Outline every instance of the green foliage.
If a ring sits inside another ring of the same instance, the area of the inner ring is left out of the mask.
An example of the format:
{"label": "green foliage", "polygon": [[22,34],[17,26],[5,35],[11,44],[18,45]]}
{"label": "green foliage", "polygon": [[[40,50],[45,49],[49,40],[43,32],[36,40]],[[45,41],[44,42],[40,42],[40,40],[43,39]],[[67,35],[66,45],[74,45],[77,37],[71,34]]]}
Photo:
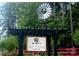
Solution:
{"label": "green foliage", "polygon": [[75,43],[75,44],[79,45],[79,29],[76,29],[75,33],[73,35],[73,39]]}
{"label": "green foliage", "polygon": [[[39,3],[31,3],[27,2],[29,3],[16,3],[16,7],[14,8],[16,8],[15,15],[17,15],[19,19],[18,20],[17,24],[17,28],[21,29],[26,28],[38,28],[39,27],[40,28],[42,26],[40,22],[38,22],[39,18],[38,20],[37,11],[36,13],[38,6],[41,4]],[[58,15],[60,13],[56,13],[56,16],[59,18],[54,19],[52,14],[50,18],[47,19],[49,20],[48,25],[49,28],[65,28],[63,27],[67,28],[68,24],[69,21],[67,21],[65,20],[69,17],[65,17],[64,19],[61,19],[63,18]]]}
{"label": "green foliage", "polygon": [[17,47],[18,45],[17,38],[15,36],[11,36],[11,34],[9,37],[5,37],[4,39],[0,44],[0,48],[2,48],[6,50],[11,51]]}
{"label": "green foliage", "polygon": [[38,4],[39,3],[31,3],[27,2],[29,3],[16,3],[16,11],[15,12],[16,14],[19,18],[17,24],[17,28],[21,29],[29,27],[31,27],[31,28],[36,26],[38,22],[37,21],[37,16],[36,12]]}

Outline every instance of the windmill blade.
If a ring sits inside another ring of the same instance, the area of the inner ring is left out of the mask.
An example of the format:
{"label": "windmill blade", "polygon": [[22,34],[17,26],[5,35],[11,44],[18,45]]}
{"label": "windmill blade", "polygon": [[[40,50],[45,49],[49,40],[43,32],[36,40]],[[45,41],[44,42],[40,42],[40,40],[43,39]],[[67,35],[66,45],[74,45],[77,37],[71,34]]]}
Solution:
{"label": "windmill blade", "polygon": [[50,3],[44,3],[40,5],[37,10],[38,19],[43,20],[45,20],[50,17],[51,13],[52,13],[52,9],[50,5],[48,4]]}

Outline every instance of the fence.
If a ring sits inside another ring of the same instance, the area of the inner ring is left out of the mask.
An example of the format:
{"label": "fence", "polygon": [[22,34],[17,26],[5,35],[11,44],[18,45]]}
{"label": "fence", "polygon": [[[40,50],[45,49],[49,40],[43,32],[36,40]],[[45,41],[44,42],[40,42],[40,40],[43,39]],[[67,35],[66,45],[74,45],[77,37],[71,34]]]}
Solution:
{"label": "fence", "polygon": [[[57,50],[58,56],[79,56],[79,48],[60,48],[58,49]],[[39,55],[40,52],[27,52],[27,50],[23,50],[23,54],[26,55]],[[18,54],[18,49],[17,51],[17,56]]]}
{"label": "fence", "polygon": [[79,48],[60,48],[59,50],[58,48],[58,53],[59,55],[68,56],[79,56]]}

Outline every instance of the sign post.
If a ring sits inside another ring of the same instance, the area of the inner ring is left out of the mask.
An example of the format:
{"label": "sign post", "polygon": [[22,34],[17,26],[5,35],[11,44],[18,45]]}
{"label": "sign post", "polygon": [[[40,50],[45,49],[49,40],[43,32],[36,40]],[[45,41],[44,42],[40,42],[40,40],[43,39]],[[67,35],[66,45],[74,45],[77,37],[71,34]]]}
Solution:
{"label": "sign post", "polygon": [[[46,51],[47,48],[48,56],[50,56],[51,55],[51,44],[50,43],[51,43],[51,40],[50,39],[51,36],[54,36],[54,55],[57,56],[57,36],[59,32],[61,33],[62,32],[63,33],[63,32],[66,32],[67,30],[60,29],[60,30],[51,30],[51,29],[48,29],[48,30],[47,29],[24,29],[22,30],[22,29],[13,29],[13,28],[9,28],[9,34],[11,34],[11,35],[17,35],[18,36],[19,40],[18,40],[18,44],[19,44],[19,56],[22,56],[23,55],[23,40],[24,40],[24,36],[33,36],[33,37],[28,37],[29,40],[28,40],[29,43],[28,43],[28,49],[30,51],[31,50],[31,51]],[[39,44],[39,46],[38,45],[36,45],[39,41],[41,44]],[[30,49],[30,46],[35,46],[35,47],[33,47]],[[34,39],[34,38],[39,38],[39,40],[38,39]],[[32,44],[32,42],[34,42],[34,44]],[[39,48],[39,47],[43,47],[43,48]],[[41,42],[43,40],[43,42]],[[37,36],[37,37],[34,37]],[[33,39],[31,40],[31,39]],[[43,45],[43,44],[45,44]],[[41,38],[41,39],[40,39]],[[35,42],[34,41],[35,41]],[[44,42],[45,41],[45,42]],[[31,44],[30,44],[31,43]],[[37,47],[38,46],[38,47]],[[38,48],[38,49],[37,49]]]}

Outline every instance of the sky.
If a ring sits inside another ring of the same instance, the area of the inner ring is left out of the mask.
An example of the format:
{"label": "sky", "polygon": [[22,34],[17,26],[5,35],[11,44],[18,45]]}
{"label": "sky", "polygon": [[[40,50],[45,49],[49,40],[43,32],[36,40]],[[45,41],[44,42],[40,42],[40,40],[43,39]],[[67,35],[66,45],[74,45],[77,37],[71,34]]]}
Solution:
{"label": "sky", "polygon": [[[0,2],[0,23],[3,22],[5,22],[3,20],[4,18],[1,12],[3,11],[1,11],[3,4],[4,6],[5,2]],[[1,31],[4,25],[1,26],[1,23],[0,26],[0,33],[3,31]],[[2,34],[5,35],[7,33],[5,32]],[[1,35],[0,38],[1,40]]]}

